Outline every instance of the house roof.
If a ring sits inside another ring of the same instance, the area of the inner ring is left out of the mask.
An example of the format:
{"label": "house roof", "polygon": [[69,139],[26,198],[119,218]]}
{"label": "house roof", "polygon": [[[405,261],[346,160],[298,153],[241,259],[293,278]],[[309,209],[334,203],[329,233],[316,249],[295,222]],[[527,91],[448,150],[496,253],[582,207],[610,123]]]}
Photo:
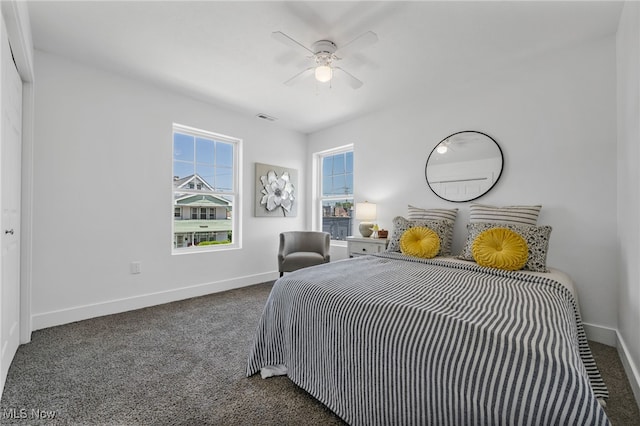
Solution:
{"label": "house roof", "polygon": [[175,205],[178,206],[206,207],[217,207],[221,206],[230,207],[232,203],[222,198],[213,195],[203,194],[176,194]]}
{"label": "house roof", "polygon": [[173,184],[175,189],[183,189],[188,188],[189,183],[193,182],[196,189],[199,183],[204,187],[204,190],[213,191],[215,190],[208,184],[205,179],[204,179],[196,173],[192,175],[186,176],[182,178],[174,178]]}
{"label": "house roof", "polygon": [[[197,174],[194,174],[178,179],[174,179],[173,184],[175,190],[184,189],[186,192],[174,192],[174,204],[181,206],[204,207],[213,207],[224,206],[229,207],[232,205],[230,201],[222,197],[206,193],[209,191],[214,191],[214,189],[202,178]],[[197,189],[197,184],[200,183],[204,186],[202,190]],[[189,183],[194,182],[194,188],[192,189],[188,187]]]}

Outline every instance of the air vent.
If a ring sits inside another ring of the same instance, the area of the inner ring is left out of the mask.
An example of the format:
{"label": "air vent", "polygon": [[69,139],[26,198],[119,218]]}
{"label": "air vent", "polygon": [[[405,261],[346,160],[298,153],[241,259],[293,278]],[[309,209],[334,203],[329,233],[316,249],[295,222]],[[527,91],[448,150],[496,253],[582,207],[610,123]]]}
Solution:
{"label": "air vent", "polygon": [[261,113],[260,113],[256,115],[258,118],[274,122],[272,121],[278,120],[274,117],[272,117],[268,115]]}

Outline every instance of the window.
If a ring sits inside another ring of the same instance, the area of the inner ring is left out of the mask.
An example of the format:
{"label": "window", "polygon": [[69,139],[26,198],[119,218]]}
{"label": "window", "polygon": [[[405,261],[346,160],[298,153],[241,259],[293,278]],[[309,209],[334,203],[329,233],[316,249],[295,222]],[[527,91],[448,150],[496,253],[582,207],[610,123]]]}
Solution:
{"label": "window", "polygon": [[331,240],[344,240],[351,234],[353,210],[353,147],[350,145],[345,147],[316,154],[317,187],[317,215],[320,229],[331,234]]}
{"label": "window", "polygon": [[173,253],[186,253],[195,251],[228,249],[239,247],[239,206],[240,198],[238,190],[240,179],[239,169],[241,140],[180,125],[174,124],[173,129],[173,207],[174,211],[173,230]]}

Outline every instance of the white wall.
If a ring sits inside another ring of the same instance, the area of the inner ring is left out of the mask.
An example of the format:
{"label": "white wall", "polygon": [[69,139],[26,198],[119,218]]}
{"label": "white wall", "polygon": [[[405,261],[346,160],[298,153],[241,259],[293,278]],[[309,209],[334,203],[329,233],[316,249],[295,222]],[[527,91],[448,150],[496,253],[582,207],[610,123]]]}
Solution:
{"label": "white wall", "polygon": [[[303,134],[282,129],[270,123],[185,97],[142,82],[84,66],[47,53],[35,51],[36,86],[34,162],[33,265],[32,313],[34,329],[100,315],[260,282],[277,277],[277,247],[279,231],[304,228],[306,209],[301,203],[296,218],[254,218],[253,212],[255,161],[303,170],[307,140]],[[243,139],[242,250],[171,256],[172,186],[172,122],[195,127]],[[130,275],[130,261],[142,261],[141,275]],[[305,187],[304,174],[300,173],[300,188]]]}
{"label": "white wall", "polygon": [[640,405],[640,333],[638,329],[640,322],[640,228],[638,221],[640,214],[640,174],[638,167],[640,160],[640,11],[640,4],[636,2],[626,2],[622,13],[617,35],[618,97],[618,222],[618,242],[621,254],[619,258],[620,278],[618,304],[618,327],[619,351],[629,376],[636,379],[631,381],[637,401]]}
{"label": "white wall", "polygon": [[406,214],[408,203],[420,207],[456,207],[461,208],[455,231],[454,251],[462,249],[468,215],[468,203],[448,203],[432,193],[425,180],[424,169],[429,153],[443,138],[458,131],[477,130],[492,136],[500,145],[506,159],[502,176],[494,188],[478,201],[496,205],[543,204],[539,223],[552,226],[548,264],[570,273],[578,286],[584,321],[598,326],[590,329],[604,336],[591,336],[614,344],[617,319],[617,267],[618,249],[616,241],[616,83],[615,40],[612,36],[591,43],[502,69],[498,74],[479,76],[469,81],[466,87],[448,88],[447,92],[435,93],[429,98],[413,100],[311,135],[308,149],[310,153],[347,143],[354,143],[355,202],[366,200],[378,203],[378,224],[390,229],[393,216]]}

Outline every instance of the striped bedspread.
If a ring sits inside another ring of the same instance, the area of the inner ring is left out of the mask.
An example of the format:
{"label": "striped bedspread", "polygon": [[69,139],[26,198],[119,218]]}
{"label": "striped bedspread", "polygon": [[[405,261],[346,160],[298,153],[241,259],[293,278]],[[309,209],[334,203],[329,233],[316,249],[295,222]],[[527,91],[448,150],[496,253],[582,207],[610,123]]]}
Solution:
{"label": "striped bedspread", "polygon": [[609,421],[597,399],[609,397],[588,347],[575,298],[563,285],[548,278],[435,259],[420,260],[397,254],[386,253],[329,263],[288,274],[276,282],[264,309],[248,358],[247,376],[253,375],[265,366],[283,364],[290,379],[351,425],[608,425]]}

